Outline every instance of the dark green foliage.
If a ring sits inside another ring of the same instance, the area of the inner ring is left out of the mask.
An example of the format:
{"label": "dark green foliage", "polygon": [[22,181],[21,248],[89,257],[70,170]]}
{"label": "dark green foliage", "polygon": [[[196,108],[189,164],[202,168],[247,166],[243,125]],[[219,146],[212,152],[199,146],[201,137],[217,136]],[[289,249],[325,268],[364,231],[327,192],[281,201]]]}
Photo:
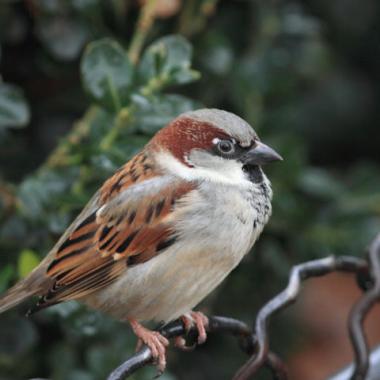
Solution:
{"label": "dark green foliage", "polygon": [[3,129],[7,127],[22,127],[26,126],[29,121],[30,117],[30,111],[25,99],[20,89],[13,85],[2,83],[0,81],[0,128]]}
{"label": "dark green foliage", "polygon": [[168,36],[160,39],[147,48],[141,60],[138,71],[138,75],[141,82],[146,84],[142,91],[143,94],[155,92],[169,85],[176,84],[183,84],[191,82],[199,78],[199,73],[191,68],[192,48],[188,41],[184,38],[180,36]]}
{"label": "dark green foliage", "polygon": [[[380,81],[379,5],[369,0],[359,2],[337,0],[333,2],[243,2],[221,1],[212,16],[204,10],[215,1],[197,0],[171,19],[157,20],[151,29],[138,64],[133,64],[127,54],[134,34],[138,9],[131,2],[90,0],[46,1],[0,2],[1,76],[0,91],[0,291],[4,290],[31,270],[37,258],[42,258],[104,180],[140,149],[156,131],[181,112],[205,106],[222,108],[235,112],[250,122],[263,140],[282,154],[286,161],[266,169],[274,188],[274,214],[254,252],[205,303],[206,310],[252,321],[259,307],[283,286],[291,266],[299,262],[332,253],[361,255],[365,246],[380,229],[379,108]],[[24,320],[26,305],[0,316],[0,379],[21,379],[35,377],[49,377],[53,379],[99,380],[133,352],[135,340],[128,327],[72,302],[57,306]],[[183,354],[170,350],[168,371],[161,379],[228,379],[245,358],[229,338],[215,337],[195,353]],[[287,354],[294,348],[294,321],[288,316],[274,327],[275,344]],[[138,379],[152,378],[154,370],[147,367],[133,378]]]}
{"label": "dark green foliage", "polygon": [[115,41],[107,39],[93,42],[88,45],[84,52],[81,63],[81,74],[84,88],[96,103],[117,113],[121,108],[126,105],[131,87],[134,74],[132,65],[127,56],[123,48]]}

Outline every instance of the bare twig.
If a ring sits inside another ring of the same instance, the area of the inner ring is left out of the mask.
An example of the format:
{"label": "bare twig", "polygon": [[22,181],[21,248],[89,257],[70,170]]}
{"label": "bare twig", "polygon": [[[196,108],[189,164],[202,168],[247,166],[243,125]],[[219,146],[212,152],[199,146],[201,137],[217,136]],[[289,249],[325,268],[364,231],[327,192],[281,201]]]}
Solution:
{"label": "bare twig", "polygon": [[202,31],[207,24],[209,18],[215,13],[217,6],[218,0],[203,0],[202,2],[188,1],[185,2],[178,21],[178,33],[187,37],[190,37]]}
{"label": "bare twig", "polygon": [[129,48],[128,55],[132,63],[136,64],[138,62],[141,51],[146,38],[149,31],[152,26],[154,21],[155,9],[157,0],[146,0],[146,1],[141,10],[135,31]]}

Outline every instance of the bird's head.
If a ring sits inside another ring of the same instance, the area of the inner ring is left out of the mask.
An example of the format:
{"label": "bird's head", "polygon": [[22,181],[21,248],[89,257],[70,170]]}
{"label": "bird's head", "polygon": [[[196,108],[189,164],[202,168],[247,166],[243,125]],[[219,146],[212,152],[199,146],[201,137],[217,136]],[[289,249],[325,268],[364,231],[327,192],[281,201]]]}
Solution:
{"label": "bird's head", "polygon": [[281,156],[273,149],[261,142],[254,130],[247,122],[232,113],[217,109],[202,109],[182,114],[157,133],[152,140],[151,145],[157,153],[158,159],[162,166],[170,171],[181,173],[189,177],[218,178],[233,182],[239,179],[260,180],[260,175],[254,178],[261,171],[260,167],[265,164],[276,161],[282,160]]}

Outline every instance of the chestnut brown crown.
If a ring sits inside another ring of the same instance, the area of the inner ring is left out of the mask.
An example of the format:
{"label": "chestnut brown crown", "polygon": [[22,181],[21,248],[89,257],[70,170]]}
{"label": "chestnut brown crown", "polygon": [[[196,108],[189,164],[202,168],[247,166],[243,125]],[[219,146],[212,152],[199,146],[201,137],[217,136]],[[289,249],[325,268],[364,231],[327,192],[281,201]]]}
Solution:
{"label": "chestnut brown crown", "polygon": [[258,138],[257,135],[251,126],[241,118],[229,112],[217,109],[201,109],[199,110],[187,112],[180,115],[164,128],[157,133],[153,139],[151,144],[157,148],[166,149],[182,162],[187,164],[186,158],[193,149],[199,149],[209,151],[213,149],[216,141],[228,140],[232,140],[238,144],[241,148],[247,148],[253,145]]}

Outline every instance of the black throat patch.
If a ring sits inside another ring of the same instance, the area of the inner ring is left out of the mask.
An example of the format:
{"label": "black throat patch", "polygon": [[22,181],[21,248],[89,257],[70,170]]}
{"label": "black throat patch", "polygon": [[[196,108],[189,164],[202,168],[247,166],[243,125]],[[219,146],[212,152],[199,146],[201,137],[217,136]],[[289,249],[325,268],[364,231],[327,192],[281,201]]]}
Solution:
{"label": "black throat patch", "polygon": [[262,170],[259,166],[253,165],[245,165],[243,168],[243,169],[247,176],[250,182],[251,181],[253,183],[258,184],[263,182],[263,174]]}

